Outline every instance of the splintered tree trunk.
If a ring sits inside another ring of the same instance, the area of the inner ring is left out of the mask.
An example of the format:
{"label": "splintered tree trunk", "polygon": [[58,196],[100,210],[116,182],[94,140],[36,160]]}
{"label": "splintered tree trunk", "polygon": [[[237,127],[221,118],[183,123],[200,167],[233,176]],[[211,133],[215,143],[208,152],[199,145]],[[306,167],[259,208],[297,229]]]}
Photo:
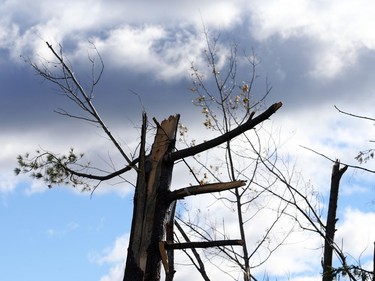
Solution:
{"label": "splintered tree trunk", "polygon": [[334,277],[332,273],[332,265],[333,249],[332,245],[334,242],[334,238],[336,223],[336,214],[338,198],[339,187],[339,183],[342,176],[348,167],[346,166],[340,169],[340,163],[337,159],[333,166],[331,179],[331,183],[330,196],[328,210],[326,226],[326,235],[324,248],[323,267],[323,274],[322,281],[332,281]]}
{"label": "splintered tree trunk", "polygon": [[142,134],[137,181],[134,199],[134,207],[132,224],[125,272],[123,281],[143,281],[160,280],[161,257],[159,247],[159,242],[162,241],[164,234],[164,224],[167,212],[170,206],[171,201],[167,200],[172,175],[173,165],[173,161],[166,161],[165,155],[173,151],[175,144],[175,138],[179,119],[179,115],[171,116],[158,125],[156,136],[150,154],[146,158],[145,151],[145,140],[147,120],[145,114],[143,118]]}
{"label": "splintered tree trunk", "polygon": [[173,250],[189,248],[243,245],[244,240],[210,241],[173,244],[173,228],[174,206],[173,202],[188,196],[222,191],[246,185],[244,181],[238,181],[186,187],[170,192],[170,186],[174,162],[212,148],[230,140],[243,133],[253,128],[267,119],[281,107],[283,103],[279,102],[272,105],[264,112],[253,118],[253,112],[245,123],[224,134],[195,146],[174,152],[175,140],[179,115],[171,116],[160,124],[154,120],[157,125],[157,133],[150,154],[146,156],[145,147],[147,117],[143,114],[143,120],[140,150],[137,169],[138,173],[134,201],[133,217],[124,277],[123,281],[160,281],[160,274],[161,262],[162,260],[166,271],[166,280],[172,280],[174,275],[173,258]]}

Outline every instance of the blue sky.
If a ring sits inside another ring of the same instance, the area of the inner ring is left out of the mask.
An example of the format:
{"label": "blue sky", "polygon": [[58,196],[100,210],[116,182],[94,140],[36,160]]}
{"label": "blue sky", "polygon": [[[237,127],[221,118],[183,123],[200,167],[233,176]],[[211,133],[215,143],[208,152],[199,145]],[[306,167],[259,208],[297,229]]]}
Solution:
{"label": "blue sky", "polygon": [[[61,189],[57,189],[47,194],[37,194],[30,197],[13,195],[7,196],[2,205],[1,221],[4,226],[2,233],[2,241],[1,250],[7,255],[2,255],[1,261],[4,280],[18,280],[32,276],[32,278],[46,280],[54,278],[61,280],[71,279],[76,280],[95,280],[101,275],[105,275],[108,271],[108,266],[88,262],[89,258],[98,255],[97,249],[103,249],[112,244],[113,237],[117,236],[119,231],[126,231],[127,227],[131,221],[129,217],[123,219],[123,223],[119,223],[118,218],[123,214],[127,214],[132,202],[113,194],[109,194],[99,200],[86,198],[88,196],[79,196],[66,192]],[[109,211],[108,205],[112,205]]]}
{"label": "blue sky", "polygon": [[[57,94],[53,86],[36,75],[20,56],[27,57],[34,61],[50,57],[45,40],[56,46],[61,43],[79,78],[87,81],[89,71],[88,54],[94,54],[89,41],[94,43],[105,63],[105,72],[95,94],[95,103],[103,118],[129,152],[139,143],[139,126],[143,106],[150,116],[161,120],[173,113],[181,113],[181,120],[189,129],[190,136],[205,136],[200,109],[193,106],[189,75],[191,60],[204,69],[201,52],[205,47],[203,25],[213,35],[220,34],[219,48],[225,55],[231,42],[237,42],[240,55],[256,53],[259,63],[255,97],[263,95],[266,81],[273,87],[266,105],[282,100],[284,106],[268,121],[270,127],[279,133],[282,153],[290,158],[305,181],[312,184],[326,203],[331,169],[330,162],[300,147],[305,146],[347,163],[356,164],[354,157],[359,150],[369,148],[373,137],[373,123],[341,115],[334,108],[334,104],[346,111],[374,117],[375,88],[374,71],[375,62],[374,5],[371,1],[313,1],[305,0],[259,1],[188,1],[184,2],[162,1],[65,1],[53,3],[47,0],[27,1],[10,0],[0,2],[0,84],[2,89],[0,107],[0,222],[1,280],[16,281],[26,277],[31,280],[87,280],[94,281],[121,280],[131,218],[133,186],[120,180],[102,184],[92,197],[70,187],[49,188],[24,176],[14,177],[17,155],[43,148],[51,151],[66,152],[72,146],[106,169],[121,168],[123,164],[102,133],[93,126],[57,115],[53,111],[61,107],[76,110],[69,100]],[[364,261],[368,261],[375,236],[374,176],[357,170],[348,170],[342,180],[337,239],[344,241],[345,248],[356,259],[361,256]],[[319,280],[320,251],[313,250],[320,242],[296,233],[287,247],[282,247],[269,262],[255,272],[261,277],[265,272],[279,280]],[[176,280],[191,280],[194,269],[182,266],[180,275],[176,275]],[[177,168],[174,183],[177,188],[187,184],[182,170]],[[374,161],[370,161],[365,167],[375,169]],[[301,271],[292,264],[302,262]],[[190,203],[199,207],[204,202]],[[213,277],[221,275],[213,270]]]}

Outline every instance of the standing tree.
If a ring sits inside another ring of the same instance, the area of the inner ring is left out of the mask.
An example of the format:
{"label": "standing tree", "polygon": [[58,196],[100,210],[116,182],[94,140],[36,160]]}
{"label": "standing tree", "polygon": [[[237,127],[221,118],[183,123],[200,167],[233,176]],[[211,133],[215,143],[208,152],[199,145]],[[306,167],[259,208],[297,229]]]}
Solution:
{"label": "standing tree", "polygon": [[323,266],[323,281],[332,281],[334,277],[334,273],[332,264],[333,256],[333,249],[334,237],[336,230],[336,225],[337,217],[336,215],[338,199],[340,178],[341,179],[348,167],[349,166],[345,166],[340,169],[340,164],[337,159],[333,167],[331,181],[330,195],[329,200],[329,204],[327,214],[327,218],[325,228],[325,235],[323,261],[322,268]]}
{"label": "standing tree", "polygon": [[[340,162],[318,153],[320,155],[331,161],[333,165],[331,180],[330,196],[326,222],[325,224],[321,215],[322,210],[319,204],[313,204],[315,202],[319,203],[302,191],[300,187],[292,183],[285,176],[282,171],[267,159],[262,158],[262,162],[268,170],[278,178],[287,188],[287,192],[282,197],[276,192],[269,190],[275,196],[285,201],[296,209],[296,219],[301,227],[304,231],[312,232],[322,239],[324,245],[323,249],[324,253],[321,262],[323,270],[322,275],[323,281],[328,281],[336,279],[340,276],[347,277],[352,281],[362,280],[362,281],[374,279],[374,271],[365,270],[359,262],[356,264],[349,264],[347,261],[347,255],[339,244],[334,241],[335,229],[337,220],[336,213],[338,198],[339,183],[341,178],[350,165],[345,165],[340,169]],[[338,258],[339,266],[333,266],[333,254]],[[308,149],[316,153],[314,150]]]}
{"label": "standing tree", "polygon": [[[246,185],[229,191],[233,196],[220,195],[217,199],[236,212],[240,236],[243,241],[242,252],[236,248],[224,246],[218,248],[217,251],[204,253],[210,257],[206,260],[217,262],[217,255],[236,265],[243,272],[243,280],[255,279],[249,270],[259,263],[263,263],[275,249],[284,243],[293,226],[282,237],[273,235],[273,230],[279,231],[286,218],[292,218],[287,222],[292,226],[295,221],[303,231],[311,231],[319,236],[323,242],[322,277],[324,281],[332,280],[340,275],[347,276],[351,280],[372,280],[375,273],[365,269],[359,264],[349,264],[347,256],[341,247],[335,243],[334,237],[336,230],[339,182],[349,165],[340,168],[339,160],[328,159],[333,162],[329,203],[326,220],[321,216],[322,212],[319,199],[311,186],[299,184],[291,169],[281,170],[280,165],[283,161],[279,157],[277,151],[273,133],[268,133],[270,139],[265,138],[268,129],[263,125],[242,134],[234,140],[229,140],[219,147],[222,153],[219,157],[222,161],[221,170],[211,162],[195,158],[197,166],[201,166],[205,173],[202,182],[212,178],[216,181],[226,179],[235,180],[240,178],[248,180]],[[203,73],[192,64],[193,86],[191,90],[196,94],[195,104],[201,107],[205,119],[204,124],[206,128],[222,134],[243,123],[260,103],[253,98],[257,58],[253,55],[247,58],[250,66],[249,76],[238,79],[239,73],[245,73],[237,70],[238,65],[237,48],[235,44],[225,59],[217,55],[217,40],[211,42],[207,38],[207,48],[204,53],[210,71]],[[192,239],[187,237],[185,231],[190,232],[191,236],[198,236],[205,240],[209,240],[216,235],[229,236],[224,223],[222,228],[203,222],[188,221],[184,223],[186,230],[181,230],[183,239]],[[273,210],[275,218],[263,234],[259,226],[251,227],[255,212],[261,214],[260,199],[271,198],[265,205],[269,207],[279,206]],[[200,256],[193,250],[190,258],[201,273],[204,280],[209,280]],[[362,163],[373,157],[373,149],[360,152],[356,159]],[[256,233],[263,236],[255,243],[246,238],[254,228]],[[335,266],[333,262],[334,254],[341,265]],[[371,118],[349,114],[355,117],[375,121]],[[266,248],[268,253],[261,252],[260,247]],[[270,92],[267,86],[264,98]],[[236,270],[233,279],[238,278]],[[225,268],[223,272],[230,275]],[[265,145],[261,142],[268,139]]]}
{"label": "standing tree", "polygon": [[[88,88],[84,87],[73,71],[63,53],[62,47],[57,51],[51,44],[47,43],[48,48],[56,59],[39,64],[28,61],[37,73],[47,80],[58,86],[62,93],[82,109],[84,115],[74,115],[63,109],[57,110],[59,114],[93,123],[103,130],[125,161],[123,168],[110,173],[96,173],[97,169],[89,164],[83,162],[84,155],[76,155],[73,149],[64,155],[38,150],[33,157],[28,154],[18,157],[19,167],[14,171],[18,173],[30,173],[33,178],[44,180],[51,187],[56,184],[70,184],[74,186],[81,186],[83,190],[94,190],[101,183],[134,170],[137,174],[137,179],[134,197],[134,209],[124,280],[160,280],[160,267],[162,261],[165,268],[167,280],[172,280],[174,275],[173,258],[173,250],[180,249],[216,246],[244,245],[244,236],[241,232],[241,239],[200,242],[174,243],[172,238],[175,201],[195,194],[212,193],[244,186],[246,182],[233,175],[228,182],[221,182],[210,184],[202,183],[198,185],[181,188],[171,191],[170,186],[174,164],[179,160],[185,159],[223,144],[230,145],[230,141],[242,134],[254,128],[270,117],[282,106],[281,102],[275,103],[258,115],[248,107],[247,112],[242,122],[227,128],[217,137],[197,145],[176,151],[176,133],[179,122],[179,115],[171,116],[160,123],[154,119],[156,127],[155,138],[149,154],[146,153],[147,114],[143,113],[142,131],[138,158],[131,158],[124,150],[100,116],[93,102],[94,90],[103,72],[104,64],[98,52],[96,58],[99,58],[99,72],[95,77],[96,60],[90,57],[93,69],[92,83]],[[235,194],[241,191],[237,190]]]}
{"label": "standing tree", "polygon": [[[206,159],[201,157],[195,157],[191,165],[195,170],[203,171],[203,178],[196,177],[197,182],[204,183],[211,180],[218,181],[235,181],[241,179],[247,179],[246,185],[234,189],[215,197],[215,204],[228,208],[233,215],[229,220],[238,222],[238,234],[243,242],[242,247],[220,246],[214,250],[209,249],[200,254],[194,249],[190,252],[185,252],[205,280],[209,280],[209,275],[206,271],[205,262],[211,263],[224,273],[236,280],[240,271],[245,281],[256,278],[251,273],[251,269],[263,264],[280,245],[284,244],[285,240],[294,228],[294,220],[290,220],[288,203],[269,193],[267,189],[274,190],[280,194],[285,193],[285,188],[282,183],[263,166],[260,158],[273,159],[275,164],[283,159],[278,159],[277,152],[278,147],[272,133],[268,132],[266,126],[259,126],[253,130],[245,131],[235,139],[229,139],[221,145],[215,148],[214,153],[208,154]],[[191,90],[195,96],[194,104],[201,108],[204,119],[203,123],[207,130],[224,134],[243,124],[264,106],[263,102],[271,90],[267,84],[265,93],[262,97],[257,99],[255,95],[255,82],[258,76],[256,71],[258,60],[254,54],[245,56],[240,61],[236,44],[232,45],[226,56],[221,56],[217,39],[210,39],[206,33],[207,48],[202,52],[208,67],[207,71],[201,71],[193,62],[191,68],[191,75],[193,84]],[[205,241],[209,241],[218,236],[229,237],[234,235],[225,222],[220,226],[212,222],[215,218],[208,217],[208,219],[190,219],[182,221],[177,225],[181,235],[180,239],[188,241],[197,237]],[[187,146],[195,146],[195,140],[188,141],[187,129],[182,127],[182,138]],[[255,221],[261,217],[271,217],[270,221],[263,219],[262,226]],[[228,266],[236,268],[228,272],[227,267],[222,266],[223,262],[228,262]],[[203,263],[202,257],[207,256]],[[216,164],[215,158],[220,159]]]}

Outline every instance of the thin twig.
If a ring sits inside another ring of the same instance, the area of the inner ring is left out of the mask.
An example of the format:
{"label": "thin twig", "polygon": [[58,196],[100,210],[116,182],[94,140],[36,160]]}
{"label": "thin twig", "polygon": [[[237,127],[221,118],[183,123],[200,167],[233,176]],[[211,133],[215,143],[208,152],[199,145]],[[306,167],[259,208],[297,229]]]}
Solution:
{"label": "thin twig", "polygon": [[344,114],[350,116],[357,118],[373,121],[375,122],[375,118],[372,118],[364,116],[354,114],[346,112],[341,110],[335,105],[334,104],[335,109],[339,111],[339,112]]}
{"label": "thin twig", "polygon": [[[351,165],[344,162],[341,162],[341,164],[347,166],[351,168],[362,170],[371,173],[375,173],[375,170],[371,170],[366,168],[355,165]],[[336,160],[329,157],[310,148],[308,148],[304,146],[301,145],[299,146],[314,153],[321,156],[334,163]]]}

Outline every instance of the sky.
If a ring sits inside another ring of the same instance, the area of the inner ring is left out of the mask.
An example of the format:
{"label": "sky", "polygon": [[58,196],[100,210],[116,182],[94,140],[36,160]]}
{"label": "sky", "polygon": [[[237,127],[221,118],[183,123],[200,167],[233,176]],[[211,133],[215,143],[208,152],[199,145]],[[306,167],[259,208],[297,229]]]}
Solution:
{"label": "sky", "polygon": [[[0,133],[0,252],[0,279],[5,281],[30,280],[116,281],[122,279],[132,212],[133,186],[121,179],[102,184],[93,195],[68,186],[59,186],[49,189],[44,183],[35,181],[26,176],[15,176],[13,171],[17,164],[17,156],[38,149],[65,153],[72,147],[108,170],[121,168],[124,164],[102,132],[90,124],[56,114],[55,109],[62,108],[78,113],[77,108],[52,85],[36,74],[25,59],[35,62],[52,58],[45,41],[57,48],[60,43],[74,71],[85,84],[90,82],[90,57],[95,55],[94,45],[104,61],[104,73],[95,91],[94,102],[103,119],[128,152],[134,151],[139,141],[139,130],[142,111],[146,110],[150,118],[162,119],[176,113],[181,113],[181,122],[189,128],[189,136],[207,136],[199,109],[192,104],[190,69],[192,60],[198,67],[206,67],[202,57],[206,42],[203,31],[219,37],[218,50],[226,54],[234,41],[237,45],[239,57],[245,61],[245,54],[255,54],[259,62],[254,97],[261,97],[267,85],[273,86],[264,106],[281,101],[283,106],[267,123],[278,135],[282,144],[280,152],[291,161],[300,175],[316,189],[324,205],[327,201],[332,162],[300,146],[308,147],[343,163],[359,165],[354,158],[358,152],[372,147],[374,122],[350,117],[339,113],[334,106],[351,113],[374,117],[375,89],[374,69],[375,64],[374,3],[368,0],[314,1],[309,0],[159,1],[94,1],[1,0],[0,5]],[[342,177],[338,214],[339,220],[336,238],[350,257],[369,267],[375,239],[375,197],[374,174],[350,168]],[[253,270],[259,281],[266,275],[272,280],[320,280],[321,242],[310,234],[294,233],[285,246],[279,248],[264,265]],[[180,263],[175,281],[200,280],[194,269]],[[181,187],[187,184],[182,171],[177,168],[173,186]],[[215,268],[211,268],[212,280],[232,280]],[[203,199],[190,202],[192,207],[203,208]],[[361,166],[375,170],[374,160]],[[210,214],[225,214],[214,205]],[[228,221],[228,227],[235,225],[234,221]],[[262,217],[253,223],[262,224]],[[134,175],[129,175],[128,181],[134,180]]]}

